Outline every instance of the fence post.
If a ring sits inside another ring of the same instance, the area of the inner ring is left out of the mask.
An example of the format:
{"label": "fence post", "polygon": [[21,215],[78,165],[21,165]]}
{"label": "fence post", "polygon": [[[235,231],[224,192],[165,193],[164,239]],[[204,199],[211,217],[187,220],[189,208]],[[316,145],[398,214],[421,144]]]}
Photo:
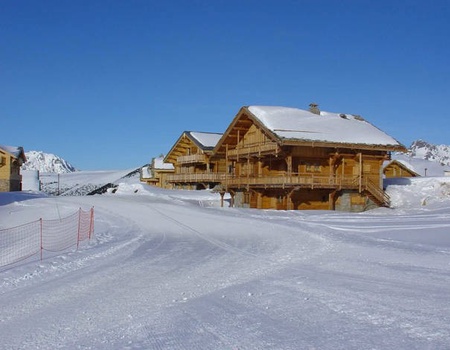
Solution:
{"label": "fence post", "polygon": [[79,247],[80,237],[81,221],[81,208],[79,208],[78,222],[77,239],[77,251]]}
{"label": "fence post", "polygon": [[89,234],[89,241],[91,238],[91,236],[93,232],[94,228],[94,207],[92,207],[90,211],[90,217]]}
{"label": "fence post", "polygon": [[43,219],[41,218],[39,219],[40,223],[40,259],[42,262],[43,258]]}

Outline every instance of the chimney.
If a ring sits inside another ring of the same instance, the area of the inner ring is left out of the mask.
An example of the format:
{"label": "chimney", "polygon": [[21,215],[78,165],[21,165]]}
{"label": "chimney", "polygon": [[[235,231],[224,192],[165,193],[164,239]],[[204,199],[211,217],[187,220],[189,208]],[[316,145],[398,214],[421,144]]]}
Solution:
{"label": "chimney", "polygon": [[320,115],[320,111],[318,107],[318,104],[314,103],[310,103],[309,106],[309,111],[314,114]]}

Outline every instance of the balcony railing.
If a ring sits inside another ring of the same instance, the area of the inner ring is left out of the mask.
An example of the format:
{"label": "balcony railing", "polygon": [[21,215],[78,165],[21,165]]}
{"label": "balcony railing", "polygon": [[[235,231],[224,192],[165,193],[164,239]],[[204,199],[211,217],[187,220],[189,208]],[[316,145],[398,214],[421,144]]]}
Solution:
{"label": "balcony railing", "polygon": [[301,174],[295,173],[290,175],[286,174],[267,176],[235,176],[231,174],[223,173],[195,173],[193,174],[174,174],[167,177],[167,182],[178,183],[220,183],[226,187],[231,188],[253,187],[254,188],[289,188],[296,187],[309,188],[338,189],[350,189],[369,192],[372,197],[382,205],[389,206],[389,197],[374,181],[367,177],[351,176],[347,177],[337,176],[330,176],[311,174]]}
{"label": "balcony railing", "polygon": [[350,187],[355,188],[359,186],[358,177],[334,177],[309,174],[300,174],[272,176],[235,176],[231,174],[221,173],[193,173],[191,174],[176,174],[168,175],[167,180],[170,182],[199,182],[203,181],[220,182],[229,186],[244,186],[248,185],[253,186],[276,187],[295,185],[301,185],[313,188],[315,187],[330,188]]}
{"label": "balcony railing", "polygon": [[227,175],[224,173],[193,173],[191,174],[175,174],[167,176],[167,181],[174,183],[192,183],[213,182],[223,182],[224,184]]}
{"label": "balcony railing", "polygon": [[207,163],[207,158],[205,154],[196,154],[192,155],[188,155],[182,156],[177,157],[177,161],[179,164],[198,163]]}
{"label": "balcony railing", "polygon": [[277,143],[269,143],[265,144],[258,144],[253,146],[251,145],[233,149],[228,151],[228,157],[235,158],[233,157],[249,155],[261,154],[269,152],[277,152],[279,148]]}
{"label": "balcony railing", "polygon": [[359,186],[358,177],[338,177],[310,174],[291,174],[293,175],[281,174],[283,175],[267,176],[251,176],[227,177],[226,182],[225,183],[229,186],[245,186],[272,187],[298,186],[312,188],[356,188]]}

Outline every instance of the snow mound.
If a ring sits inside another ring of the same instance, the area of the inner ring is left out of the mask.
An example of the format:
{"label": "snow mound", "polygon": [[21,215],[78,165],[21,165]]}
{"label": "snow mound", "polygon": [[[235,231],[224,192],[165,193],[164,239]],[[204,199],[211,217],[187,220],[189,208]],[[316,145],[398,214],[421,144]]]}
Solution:
{"label": "snow mound", "polygon": [[425,206],[429,206],[432,207],[446,202],[450,205],[450,177],[417,177],[415,178],[399,178],[385,179],[385,183],[387,186],[386,191],[391,199],[391,207],[396,208],[417,208]]}

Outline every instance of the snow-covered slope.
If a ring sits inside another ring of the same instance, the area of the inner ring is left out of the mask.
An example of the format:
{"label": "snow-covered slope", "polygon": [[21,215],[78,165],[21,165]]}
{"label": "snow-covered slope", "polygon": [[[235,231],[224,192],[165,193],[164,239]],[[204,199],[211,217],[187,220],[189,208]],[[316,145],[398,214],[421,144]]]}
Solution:
{"label": "snow-covered slope", "polygon": [[52,173],[69,173],[78,170],[65,160],[58,156],[50,153],[45,153],[41,151],[29,151],[25,153],[27,161],[22,165],[22,170],[37,170],[41,172]]}
{"label": "snow-covered slope", "polygon": [[[28,193],[0,194],[0,204],[4,196],[13,196],[0,205],[0,225],[8,227],[39,219],[60,219],[82,208],[95,207],[95,233],[90,242],[56,256],[8,267],[2,273],[0,284],[0,330],[2,349],[175,349],[206,349],[229,350],[278,349],[282,350],[315,349],[327,350],[394,349],[399,350],[448,349],[450,334],[450,309],[448,305],[450,290],[450,201],[442,179],[410,179],[404,187],[387,186],[392,199],[395,193],[404,197],[396,201],[395,209],[380,208],[366,213],[348,213],[329,211],[284,211],[219,208],[220,195],[204,191],[168,191],[136,183],[120,184],[116,192],[98,196],[44,198]],[[431,200],[421,201],[432,194]]]}
{"label": "snow-covered slope", "polygon": [[118,183],[122,183],[130,181],[139,181],[139,169],[118,170],[96,171],[79,171],[68,173],[59,174],[51,173],[46,173],[40,174],[40,177],[42,185],[42,191],[48,194],[54,195],[71,196],[81,196],[95,193],[103,188],[104,192],[109,187],[115,187]]}

